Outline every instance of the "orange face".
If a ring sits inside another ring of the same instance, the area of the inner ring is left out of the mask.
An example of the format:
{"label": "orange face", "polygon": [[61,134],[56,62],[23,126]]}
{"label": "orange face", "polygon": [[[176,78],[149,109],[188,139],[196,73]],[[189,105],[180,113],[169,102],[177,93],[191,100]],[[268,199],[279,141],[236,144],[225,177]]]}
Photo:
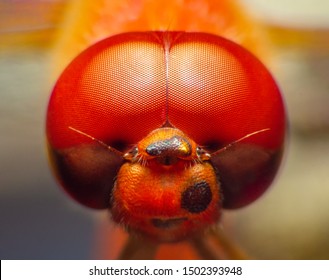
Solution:
{"label": "orange face", "polygon": [[159,241],[170,241],[179,240],[205,229],[219,219],[221,208],[238,208],[250,204],[264,193],[271,183],[279,167],[283,149],[285,133],[285,112],[280,92],[270,73],[258,59],[242,47],[221,37],[205,33],[171,32],[131,32],[110,37],[92,46],[75,58],[62,74],[55,86],[49,103],[47,119],[47,131],[48,145],[55,172],[62,186],[74,199],[89,207],[101,209],[109,208],[115,221],[132,231],[136,231]]}
{"label": "orange face", "polygon": [[128,229],[140,232],[158,241],[177,241],[202,230],[217,221],[220,215],[221,203],[220,186],[213,168],[209,160],[210,156],[192,140],[177,128],[163,127],[153,131],[128,152],[124,156],[127,162],[123,164],[119,171],[113,192],[111,212],[114,220],[119,223],[123,223]]}

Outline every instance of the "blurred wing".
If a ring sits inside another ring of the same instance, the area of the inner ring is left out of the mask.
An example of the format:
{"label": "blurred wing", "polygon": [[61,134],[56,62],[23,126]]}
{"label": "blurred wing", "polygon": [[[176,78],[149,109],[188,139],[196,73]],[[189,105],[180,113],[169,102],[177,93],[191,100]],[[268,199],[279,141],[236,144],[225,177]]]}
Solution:
{"label": "blurred wing", "polygon": [[57,41],[54,56],[54,74],[56,78],[59,73],[78,53],[100,40],[106,38],[115,34],[134,31],[149,31],[160,30],[165,31],[170,30],[181,31],[207,32],[225,37],[250,49],[255,53],[264,51],[262,44],[257,44],[260,37],[261,29],[245,12],[235,1],[227,0],[216,1],[214,0],[170,0],[164,1],[142,0],[138,1],[134,0],[116,1],[97,0],[93,1],[71,1],[69,5],[61,27],[57,35]]}

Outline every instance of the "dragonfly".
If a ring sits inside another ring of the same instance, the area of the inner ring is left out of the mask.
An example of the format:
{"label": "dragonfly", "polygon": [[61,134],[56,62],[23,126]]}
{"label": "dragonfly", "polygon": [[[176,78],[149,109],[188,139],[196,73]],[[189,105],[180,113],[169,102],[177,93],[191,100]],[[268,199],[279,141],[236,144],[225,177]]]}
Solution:
{"label": "dragonfly", "polygon": [[49,101],[47,117],[47,133],[48,149],[55,175],[62,186],[73,199],[90,208],[109,209],[113,220],[117,225],[108,238],[114,244],[122,243],[122,248],[108,250],[106,258],[133,259],[176,258],[217,259],[244,259],[248,256],[228,237],[220,226],[222,210],[241,208],[261,197],[274,178],[280,165],[284,149],[286,125],[285,110],[280,92],[272,76],[258,57],[266,57],[266,44],[257,43],[262,29],[233,1],[146,1],[114,1],[72,2],[54,54],[54,75],[59,76]]}

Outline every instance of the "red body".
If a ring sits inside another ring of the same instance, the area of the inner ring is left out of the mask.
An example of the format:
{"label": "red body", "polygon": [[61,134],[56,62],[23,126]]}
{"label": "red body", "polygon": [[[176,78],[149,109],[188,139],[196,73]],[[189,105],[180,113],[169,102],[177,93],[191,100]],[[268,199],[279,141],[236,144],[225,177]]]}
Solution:
{"label": "red body", "polygon": [[[278,88],[271,75],[261,62],[249,52],[240,46],[221,37],[204,33],[168,32],[135,32],[117,35],[104,40],[92,46],[79,55],[65,70],[57,82],[50,100],[47,118],[47,133],[49,148],[57,175],[65,189],[78,201],[88,206],[96,208],[109,208],[117,174],[125,160],[121,155],[156,129],[169,125],[180,130],[201,147],[212,155],[209,162],[216,173],[221,186],[219,191],[223,194],[223,207],[228,208],[237,208],[249,204],[260,196],[271,183],[278,169],[282,155],[285,133],[285,114],[282,99]],[[89,137],[70,129],[71,127],[107,144],[108,149]],[[244,136],[266,129],[249,137]],[[230,144],[244,137],[240,142]]]}

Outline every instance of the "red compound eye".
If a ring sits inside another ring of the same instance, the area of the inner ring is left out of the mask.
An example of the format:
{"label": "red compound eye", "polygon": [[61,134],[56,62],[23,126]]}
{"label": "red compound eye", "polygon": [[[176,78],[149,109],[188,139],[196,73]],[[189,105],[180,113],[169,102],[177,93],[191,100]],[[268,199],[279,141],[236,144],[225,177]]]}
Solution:
{"label": "red compound eye", "polygon": [[[47,133],[49,148],[57,175],[63,186],[75,199],[88,206],[96,208],[108,208],[115,178],[119,169],[124,161],[121,154],[139,142],[152,131],[167,124],[178,129],[187,135],[211,155],[210,161],[216,171],[223,196],[223,207],[228,208],[237,208],[249,204],[260,196],[272,182],[279,166],[283,150],[285,130],[285,115],[283,103],[277,86],[269,72],[259,60],[242,47],[221,37],[204,33],[168,32],[136,32],[117,35],[104,40],[90,47],[71,62],[57,82],[49,103],[47,119]],[[101,141],[111,148],[107,149],[98,142]],[[100,141],[95,141],[82,133],[92,136]]]}

